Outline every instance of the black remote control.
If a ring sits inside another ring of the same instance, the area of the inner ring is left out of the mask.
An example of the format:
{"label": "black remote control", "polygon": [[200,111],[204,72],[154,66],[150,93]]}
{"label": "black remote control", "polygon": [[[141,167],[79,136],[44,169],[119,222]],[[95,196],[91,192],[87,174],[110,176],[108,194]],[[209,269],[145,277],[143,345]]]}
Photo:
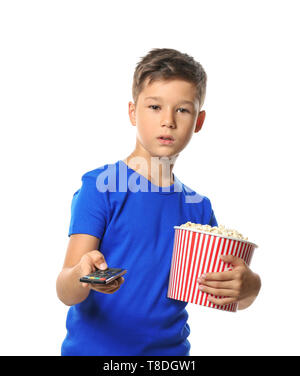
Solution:
{"label": "black remote control", "polygon": [[90,283],[97,284],[108,284],[114,280],[125,274],[127,270],[120,268],[107,268],[106,270],[102,270],[98,269],[94,272],[90,274],[80,278],[80,282]]}

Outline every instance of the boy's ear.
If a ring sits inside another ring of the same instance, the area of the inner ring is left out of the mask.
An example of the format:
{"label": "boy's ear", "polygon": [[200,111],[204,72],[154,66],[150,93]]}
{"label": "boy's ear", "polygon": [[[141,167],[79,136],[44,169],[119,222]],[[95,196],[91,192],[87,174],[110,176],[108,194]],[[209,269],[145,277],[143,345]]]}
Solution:
{"label": "boy's ear", "polygon": [[130,120],[132,125],[135,126],[136,124],[135,108],[135,104],[131,102],[129,102],[129,106],[128,111]]}
{"label": "boy's ear", "polygon": [[201,130],[203,124],[205,119],[206,114],[207,113],[203,110],[199,112],[196,124],[195,133],[196,133]]}

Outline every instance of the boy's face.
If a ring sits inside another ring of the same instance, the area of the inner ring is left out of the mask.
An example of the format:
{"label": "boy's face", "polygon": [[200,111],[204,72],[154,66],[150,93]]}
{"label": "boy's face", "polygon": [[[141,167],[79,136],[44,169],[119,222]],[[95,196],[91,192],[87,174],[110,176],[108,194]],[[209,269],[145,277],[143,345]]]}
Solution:
{"label": "boy's face", "polygon": [[[138,98],[137,105],[129,101],[129,113],[131,124],[137,127],[136,151],[142,156],[147,157],[169,157],[177,155],[185,148],[194,133],[198,132],[201,128],[205,117],[205,111],[200,111],[199,102],[196,98],[196,90],[195,85],[181,79],[174,79],[153,82],[150,86],[146,81],[144,88]],[[173,144],[164,144],[159,141],[158,137],[165,134],[173,136],[174,140]],[[155,99],[147,97],[160,97]],[[188,100],[191,103],[183,103]]]}

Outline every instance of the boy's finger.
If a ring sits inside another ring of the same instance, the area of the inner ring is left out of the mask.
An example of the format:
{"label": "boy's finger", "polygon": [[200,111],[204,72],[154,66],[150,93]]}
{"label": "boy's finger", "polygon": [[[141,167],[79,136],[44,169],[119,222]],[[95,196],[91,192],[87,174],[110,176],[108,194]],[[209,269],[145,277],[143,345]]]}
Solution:
{"label": "boy's finger", "polygon": [[103,284],[99,285],[93,284],[93,289],[99,292],[104,292],[117,291],[120,287],[122,283],[121,281],[120,283],[120,279],[117,279],[108,284]]}
{"label": "boy's finger", "polygon": [[203,280],[199,280],[199,279],[197,280],[198,284],[202,284],[209,287],[224,289],[234,289],[234,281],[217,281]]}
{"label": "boy's finger", "polygon": [[211,294],[215,296],[230,297],[236,296],[237,294],[238,293],[234,290],[228,289],[215,288],[209,287],[205,285],[199,285],[199,290],[206,293]]}
{"label": "boy's finger", "polygon": [[106,290],[104,291],[114,288],[120,284],[116,281],[112,281],[111,283],[107,284],[90,284],[92,285],[94,289],[99,290]]}
{"label": "boy's finger", "polygon": [[221,255],[220,258],[222,261],[231,263],[232,265],[236,265],[236,266],[240,265],[244,265],[244,260],[239,257],[231,255]]}
{"label": "boy's finger", "polygon": [[217,298],[210,296],[208,296],[207,300],[217,305],[224,305],[233,303],[237,302],[237,298],[235,297],[231,297]]}
{"label": "boy's finger", "polygon": [[234,271],[226,271],[224,272],[214,272],[206,273],[199,277],[198,279],[201,279],[205,281],[208,280],[219,280],[226,281],[233,280],[234,278]]}
{"label": "boy's finger", "polygon": [[102,270],[106,270],[108,267],[106,262],[102,260],[103,261],[100,261],[97,265],[98,268]]}
{"label": "boy's finger", "polygon": [[104,255],[99,251],[97,250],[95,250],[90,252],[90,256],[91,256],[93,261],[97,268],[103,270],[107,269],[107,263],[106,263]]}
{"label": "boy's finger", "polygon": [[100,284],[94,283],[96,284],[91,284],[92,286],[99,289],[100,287],[100,289],[103,288],[107,288],[111,287],[111,284]]}

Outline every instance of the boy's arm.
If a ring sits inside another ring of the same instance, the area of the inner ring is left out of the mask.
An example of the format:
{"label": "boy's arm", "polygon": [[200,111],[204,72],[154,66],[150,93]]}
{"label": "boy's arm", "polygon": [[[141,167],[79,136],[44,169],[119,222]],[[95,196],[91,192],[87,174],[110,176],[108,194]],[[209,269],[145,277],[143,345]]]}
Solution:
{"label": "boy's arm", "polygon": [[70,238],[64,263],[62,270],[58,276],[56,283],[56,289],[58,298],[65,304],[69,306],[79,303],[86,299],[91,289],[85,287],[79,280],[80,277],[89,273],[92,268],[90,264],[91,262],[90,257],[83,257],[88,254],[95,258],[95,261],[102,263],[105,262],[104,257],[102,261],[100,256],[104,256],[98,251],[92,252],[90,251],[97,250],[100,240],[96,237],[86,234],[72,234]]}
{"label": "boy's arm", "polygon": [[241,310],[247,308],[253,303],[257,296],[260,290],[261,286],[261,281],[259,275],[255,273],[253,273],[253,277],[252,281],[253,285],[253,295],[250,296],[246,298],[242,299],[238,301],[238,310]]}

